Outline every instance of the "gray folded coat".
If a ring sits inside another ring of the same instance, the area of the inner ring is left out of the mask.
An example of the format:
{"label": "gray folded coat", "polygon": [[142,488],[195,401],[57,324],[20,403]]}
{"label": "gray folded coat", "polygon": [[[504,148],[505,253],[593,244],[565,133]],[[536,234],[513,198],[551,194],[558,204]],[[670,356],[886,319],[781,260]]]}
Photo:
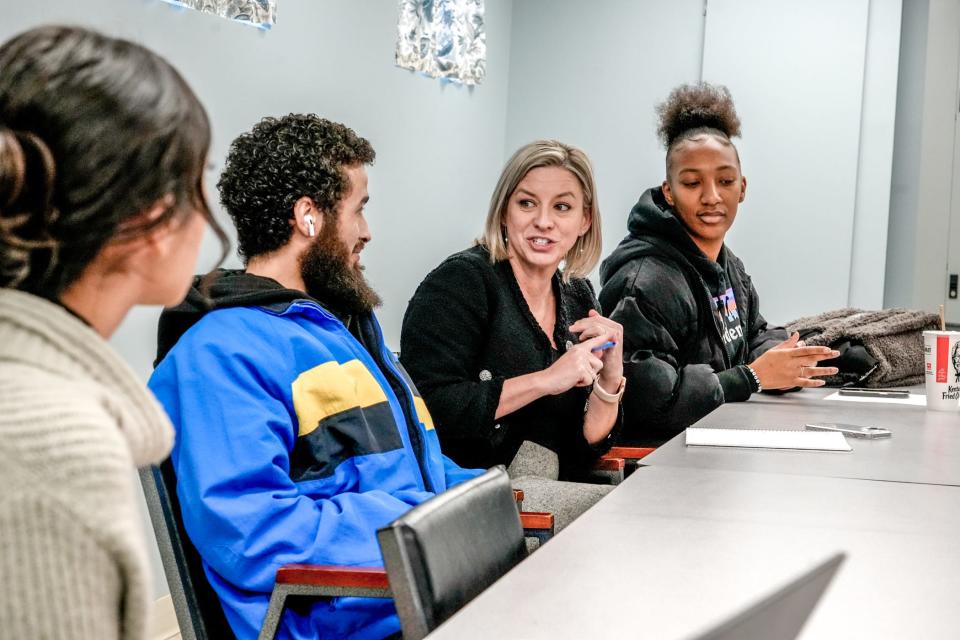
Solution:
{"label": "gray folded coat", "polygon": [[[891,309],[875,311],[847,308],[795,320],[787,325],[788,331],[804,333],[811,331],[816,332],[805,337],[805,343],[814,346],[830,346],[846,340],[862,343],[867,352],[877,360],[877,369],[861,384],[868,387],[886,387],[919,384],[923,382],[923,346],[922,331],[940,328],[938,315],[921,311],[904,309]],[[841,381],[839,377],[826,378],[827,384],[833,384]]]}

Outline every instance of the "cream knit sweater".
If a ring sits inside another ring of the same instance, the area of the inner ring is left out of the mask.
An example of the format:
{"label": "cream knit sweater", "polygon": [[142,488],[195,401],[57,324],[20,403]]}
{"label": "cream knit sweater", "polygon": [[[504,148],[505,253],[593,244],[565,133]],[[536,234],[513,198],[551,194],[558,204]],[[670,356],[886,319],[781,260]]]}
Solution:
{"label": "cream knit sweater", "polygon": [[173,432],[164,412],[132,371],[94,331],[53,303],[16,291],[0,289],[0,635],[5,638],[32,639],[139,639],[144,636],[150,593],[150,572],[138,508],[134,467],[160,461],[169,452]]}

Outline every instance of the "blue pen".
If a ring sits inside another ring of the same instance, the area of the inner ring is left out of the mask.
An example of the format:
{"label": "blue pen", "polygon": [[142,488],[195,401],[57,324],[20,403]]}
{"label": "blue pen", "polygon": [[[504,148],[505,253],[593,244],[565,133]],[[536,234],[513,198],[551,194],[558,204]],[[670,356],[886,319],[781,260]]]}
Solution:
{"label": "blue pen", "polygon": [[603,344],[593,348],[591,351],[595,352],[602,351],[609,349],[616,345],[616,342],[612,341],[608,341]]}

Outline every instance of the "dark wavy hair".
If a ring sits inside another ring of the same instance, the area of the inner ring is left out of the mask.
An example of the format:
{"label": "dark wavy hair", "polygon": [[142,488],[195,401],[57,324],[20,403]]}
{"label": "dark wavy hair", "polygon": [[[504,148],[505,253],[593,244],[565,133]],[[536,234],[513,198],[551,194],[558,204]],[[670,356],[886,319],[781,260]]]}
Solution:
{"label": "dark wavy hair", "polygon": [[[227,249],[226,235],[213,218],[203,194],[202,181],[210,139],[210,126],[203,106],[177,71],[161,57],[139,45],[82,28],[50,26],[30,30],[0,45],[0,287],[18,289],[56,300],[80,275],[109,241],[131,239],[199,210]],[[143,222],[138,215],[167,198],[169,203],[159,217]]]}
{"label": "dark wavy hair", "polygon": [[292,231],[292,207],[300,197],[310,197],[325,216],[336,217],[338,204],[349,191],[349,183],[343,167],[372,164],[376,155],[369,142],[344,125],[324,119],[312,114],[290,114],[281,118],[265,117],[247,133],[241,135],[231,143],[224,170],[218,183],[221,201],[237,227],[239,255],[245,260],[277,250],[289,241]]}
{"label": "dark wavy hair", "polygon": [[672,152],[680,143],[706,134],[715,136],[723,143],[735,147],[730,139],[741,135],[741,122],[736,112],[732,97],[727,87],[705,83],[680,85],[672,90],[667,99],[655,108],[659,119],[658,134],[667,150],[667,170],[669,174]]}

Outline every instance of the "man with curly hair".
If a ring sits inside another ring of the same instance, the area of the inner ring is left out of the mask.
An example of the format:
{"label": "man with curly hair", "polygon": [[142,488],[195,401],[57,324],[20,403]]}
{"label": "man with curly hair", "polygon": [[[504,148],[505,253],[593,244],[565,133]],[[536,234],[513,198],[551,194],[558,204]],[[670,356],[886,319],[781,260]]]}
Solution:
{"label": "man with curly hair", "polygon": [[[363,211],[368,199],[366,166],[375,160],[371,144],[346,126],[311,115],[289,115],[280,119],[266,118],[232,143],[219,184],[222,202],[236,226],[244,270],[220,270],[198,281],[185,303],[161,316],[157,367],[149,384],[170,415],[178,434],[172,456],[184,522],[234,633],[241,639],[257,637],[278,567],[291,563],[362,566],[382,565],[375,530],[429,498],[481,472],[461,469],[442,455],[429,413],[399,361],[385,345],[373,309],[381,302],[363,275],[360,254],[372,237]],[[282,638],[346,637],[381,638],[400,631],[392,601],[342,597],[285,613]]]}

